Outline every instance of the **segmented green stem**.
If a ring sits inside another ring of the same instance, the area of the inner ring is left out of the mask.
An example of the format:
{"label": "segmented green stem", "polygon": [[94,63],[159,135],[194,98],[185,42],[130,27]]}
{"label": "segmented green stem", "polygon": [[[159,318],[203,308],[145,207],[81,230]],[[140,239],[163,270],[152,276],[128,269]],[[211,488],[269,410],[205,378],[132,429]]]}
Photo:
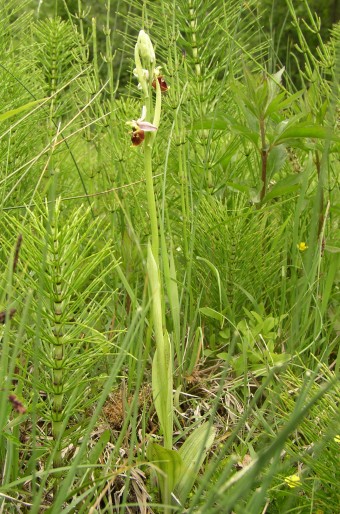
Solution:
{"label": "segmented green stem", "polygon": [[60,436],[60,432],[63,419],[63,406],[64,384],[64,334],[62,318],[63,314],[63,296],[58,236],[55,232],[53,244],[53,263],[55,275],[54,274],[53,295],[53,318],[54,323],[53,332],[54,339],[53,355],[52,384],[53,399],[52,400],[52,432],[55,443],[58,445],[54,460],[54,468],[62,466],[61,447],[57,442]]}

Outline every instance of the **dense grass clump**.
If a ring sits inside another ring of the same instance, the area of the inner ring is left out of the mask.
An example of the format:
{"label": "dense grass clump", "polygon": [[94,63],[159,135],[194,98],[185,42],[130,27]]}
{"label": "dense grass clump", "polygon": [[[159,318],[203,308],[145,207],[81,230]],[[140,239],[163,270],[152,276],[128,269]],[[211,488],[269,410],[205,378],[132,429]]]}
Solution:
{"label": "dense grass clump", "polygon": [[0,6],[0,103],[0,329],[0,512],[145,513],[334,513],[339,505],[339,262],[339,81],[340,29],[336,23],[326,38],[321,21],[304,0],[306,17],[287,0],[286,28],[300,44],[280,63],[285,46],[273,31],[264,31],[261,8],[266,2],[176,0],[115,2],[87,7],[85,2],[40,2],[9,0]]}

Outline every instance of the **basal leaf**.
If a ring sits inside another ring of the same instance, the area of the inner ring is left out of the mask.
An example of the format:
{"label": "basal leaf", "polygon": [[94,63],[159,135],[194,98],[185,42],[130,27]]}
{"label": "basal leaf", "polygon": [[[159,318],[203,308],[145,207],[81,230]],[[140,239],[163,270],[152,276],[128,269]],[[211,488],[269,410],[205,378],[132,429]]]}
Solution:
{"label": "basal leaf", "polygon": [[99,458],[107,444],[110,440],[111,436],[111,434],[110,430],[105,430],[101,435],[99,439],[95,445],[91,450],[89,456],[89,460],[90,464],[95,464],[97,463]]}
{"label": "basal leaf", "polygon": [[162,359],[162,351],[161,353],[157,347],[153,360],[152,367],[152,388],[153,398],[156,410],[164,436],[166,445],[170,443],[172,431],[173,417],[172,392],[172,368],[170,359]]}
{"label": "basal leaf", "polygon": [[179,453],[182,459],[183,465],[183,469],[178,481],[175,491],[176,495],[183,505],[187,498],[193,486],[208,451],[213,444],[216,432],[215,428],[210,425],[211,424],[207,422],[194,430],[179,449]]}
{"label": "basal leaf", "polygon": [[183,461],[179,451],[167,449],[156,443],[149,443],[147,450],[147,458],[149,462],[153,464],[158,468],[157,475],[158,478],[162,496],[164,502],[169,502],[171,492],[173,492],[176,485],[183,472]]}

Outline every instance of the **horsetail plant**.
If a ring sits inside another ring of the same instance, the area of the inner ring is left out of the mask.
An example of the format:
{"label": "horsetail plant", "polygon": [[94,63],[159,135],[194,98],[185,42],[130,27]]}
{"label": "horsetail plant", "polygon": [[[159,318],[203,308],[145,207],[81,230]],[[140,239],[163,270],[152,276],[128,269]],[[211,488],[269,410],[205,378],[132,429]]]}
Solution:
{"label": "horsetail plant", "polygon": [[[64,466],[76,448],[83,432],[79,423],[81,419],[83,428],[87,410],[94,402],[101,382],[105,377],[97,376],[96,369],[104,355],[109,355],[111,346],[103,333],[96,329],[99,320],[106,307],[110,296],[101,292],[101,284],[110,267],[102,267],[110,250],[107,244],[96,250],[100,224],[96,221],[89,222],[90,211],[79,208],[68,222],[62,220],[61,205],[59,200],[52,206],[37,213],[30,213],[26,225],[22,228],[20,222],[9,217],[8,226],[15,224],[22,230],[25,243],[22,250],[27,268],[24,276],[32,292],[30,312],[32,323],[26,324],[25,359],[27,367],[33,366],[33,373],[23,370],[20,379],[31,383],[33,391],[39,391],[40,398],[33,398],[29,409],[37,413],[36,419],[40,427],[40,435],[32,436],[40,439],[38,446],[43,445],[50,454],[45,456],[47,469],[51,460],[54,471]],[[55,471],[54,489],[57,490],[60,477],[59,472]],[[37,448],[37,440],[31,442]]]}

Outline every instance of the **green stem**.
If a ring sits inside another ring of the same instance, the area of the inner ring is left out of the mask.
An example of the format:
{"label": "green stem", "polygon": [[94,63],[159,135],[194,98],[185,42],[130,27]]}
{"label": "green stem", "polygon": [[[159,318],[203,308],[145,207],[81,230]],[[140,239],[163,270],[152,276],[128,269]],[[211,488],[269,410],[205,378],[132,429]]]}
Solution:
{"label": "green stem", "polygon": [[[144,164],[146,180],[147,197],[151,229],[151,244],[153,255],[158,267],[159,265],[159,241],[158,220],[152,171],[152,149],[156,133],[145,133],[144,150]],[[161,108],[161,92],[158,80],[156,80],[156,97],[153,124],[158,127],[160,122]],[[146,98],[147,104],[147,116],[149,119],[151,112],[151,94]]]}
{"label": "green stem", "polygon": [[267,183],[267,168],[268,150],[266,146],[265,131],[265,123],[263,118],[261,117],[259,121],[260,126],[261,142],[262,147],[261,148],[261,173],[262,187],[260,195],[260,201],[262,202],[264,198],[266,193]]}
{"label": "green stem", "polygon": [[153,183],[152,164],[152,142],[151,133],[145,133],[144,150],[144,164],[146,180],[146,184],[148,207],[150,219],[151,231],[151,241],[152,253],[158,266],[159,263],[159,244],[158,223],[154,187]]}

